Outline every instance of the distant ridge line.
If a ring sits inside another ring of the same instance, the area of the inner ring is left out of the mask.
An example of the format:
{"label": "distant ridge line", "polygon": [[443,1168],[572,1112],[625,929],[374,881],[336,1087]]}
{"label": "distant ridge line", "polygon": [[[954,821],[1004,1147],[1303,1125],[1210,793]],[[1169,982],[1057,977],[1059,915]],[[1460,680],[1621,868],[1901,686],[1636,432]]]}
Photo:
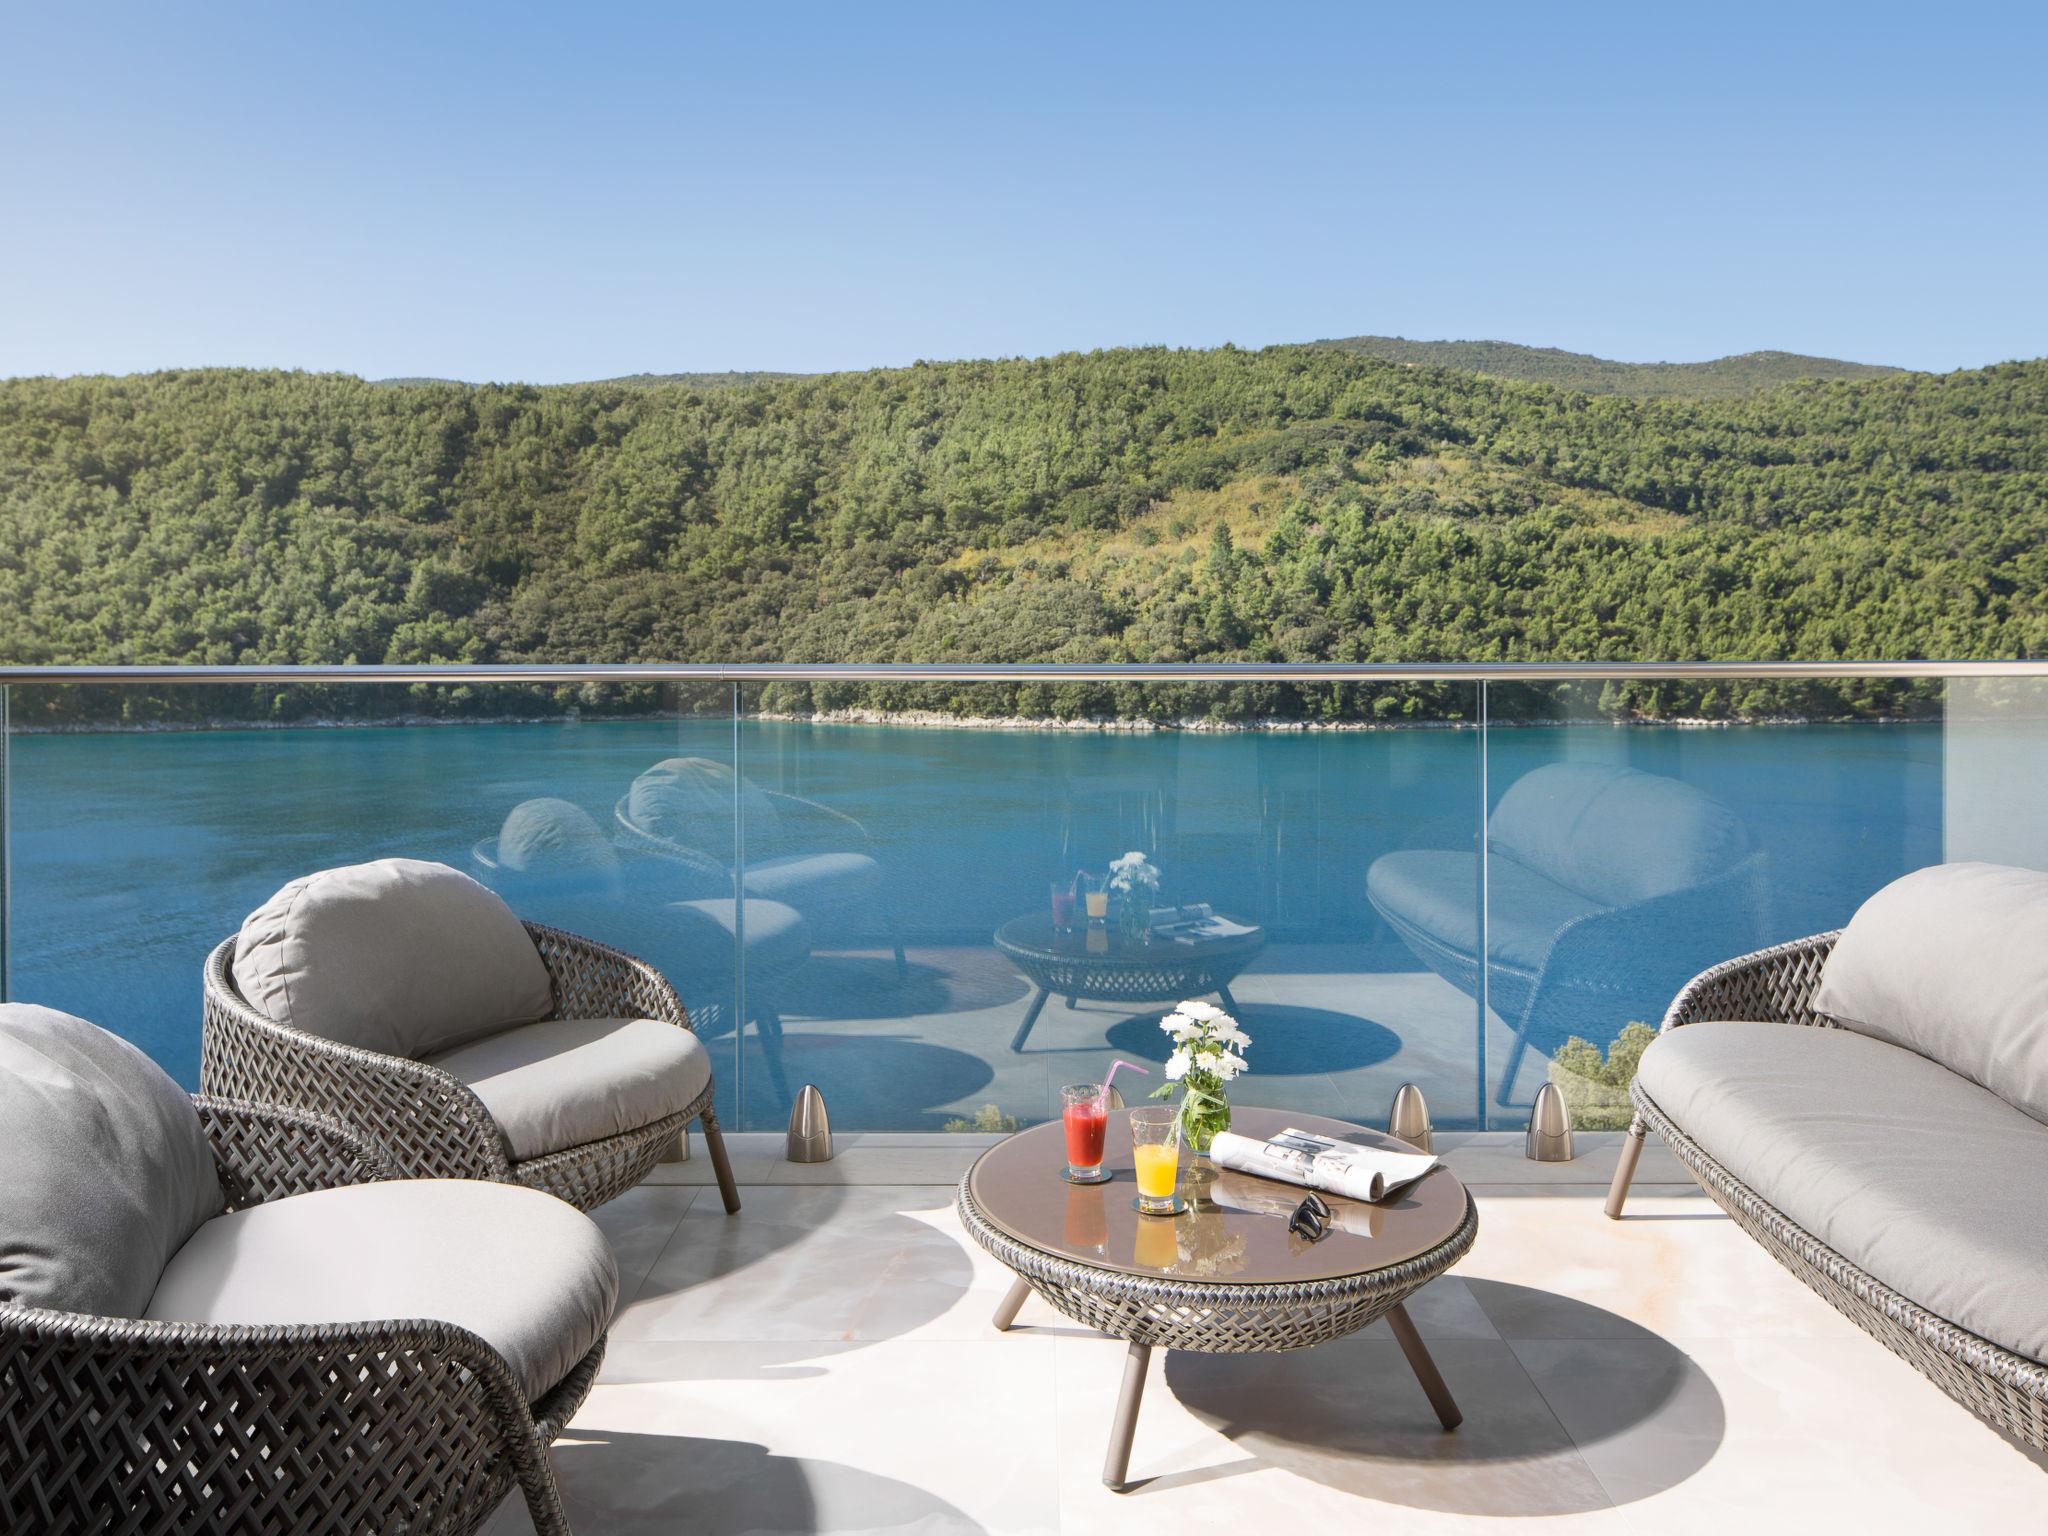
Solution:
{"label": "distant ridge line", "polygon": [[1802,380],[1869,380],[1909,371],[1893,367],[1765,349],[1699,362],[1625,363],[1556,348],[1532,347],[1498,340],[1422,341],[1399,337],[1359,336],[1319,340],[1311,345],[1413,366],[1441,368],[1600,394],[1724,399]]}

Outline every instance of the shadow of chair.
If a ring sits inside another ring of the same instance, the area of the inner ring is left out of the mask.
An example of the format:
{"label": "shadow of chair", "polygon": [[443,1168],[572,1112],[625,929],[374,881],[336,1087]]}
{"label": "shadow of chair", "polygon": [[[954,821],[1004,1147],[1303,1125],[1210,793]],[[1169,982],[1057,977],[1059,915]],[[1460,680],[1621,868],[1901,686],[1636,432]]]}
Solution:
{"label": "shadow of chair", "polygon": [[1677,986],[1718,958],[1756,946],[1764,932],[1765,860],[1745,824],[1729,808],[1679,780],[1618,766],[1558,762],[1533,770],[1508,787],[1486,823],[1486,951],[1481,957],[1480,862],[1475,850],[1410,848],[1384,854],[1371,864],[1365,885],[1372,905],[1419,960],[1471,997],[1480,996],[1482,965],[1489,1007],[1514,1029],[1515,1040],[1496,1089],[1496,1103],[1507,1104],[1525,1052],[1532,1046],[1550,1053],[1575,1033],[1605,1045],[1630,1020],[1655,1020]]}

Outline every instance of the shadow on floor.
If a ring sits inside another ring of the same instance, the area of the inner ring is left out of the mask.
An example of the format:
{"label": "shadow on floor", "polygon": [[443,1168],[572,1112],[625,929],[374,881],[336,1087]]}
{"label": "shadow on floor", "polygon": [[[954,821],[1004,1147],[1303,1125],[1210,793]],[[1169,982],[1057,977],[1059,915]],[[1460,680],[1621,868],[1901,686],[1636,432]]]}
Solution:
{"label": "shadow on floor", "polygon": [[[804,1534],[851,1529],[959,1533],[970,1536],[985,1529],[956,1507],[911,1484],[835,1462],[775,1455],[754,1442],[574,1429],[553,1448],[552,1457],[570,1521],[577,1530],[616,1536],[719,1536],[723,1533]],[[523,1510],[502,1525],[507,1532],[525,1530]]]}
{"label": "shadow on floor", "polygon": [[[1355,1015],[1305,1006],[1261,1003],[1241,1005],[1238,1019],[1253,1041],[1251,1056],[1256,1073],[1267,1076],[1326,1075],[1374,1066],[1393,1057],[1401,1049],[1401,1037],[1388,1027]],[[1159,1026],[1171,1004],[1163,1004],[1158,1009],[1126,1018],[1109,1027],[1106,1043],[1115,1050],[1142,1061],[1164,1062],[1171,1043]]]}
{"label": "shadow on floor", "polygon": [[902,1018],[920,1015],[968,1013],[1025,1001],[1032,988],[995,950],[961,947],[938,950],[913,949],[905,972],[899,975],[893,956],[885,951],[873,953],[816,953],[778,989],[783,1014],[844,1020]]}
{"label": "shadow on floor", "polygon": [[[783,1076],[792,1089],[806,1083],[818,1085],[827,1100],[833,1131],[937,1131],[960,1111],[946,1108],[984,1089],[995,1077],[989,1061],[968,1052],[896,1034],[788,1033],[779,1042]],[[779,1130],[787,1123],[791,1100],[778,1090],[759,1032],[750,1029],[745,1039],[739,1088],[741,1103],[735,1128]]]}
{"label": "shadow on floor", "polygon": [[[1543,1339],[1431,1338],[1428,1346],[1466,1416],[1458,1431],[1442,1432],[1394,1343],[1381,1326],[1339,1342],[1283,1355],[1169,1355],[1165,1379],[1179,1401],[1253,1458],[1247,1464],[1161,1476],[1160,1485],[1227,1475],[1241,1466],[1269,1465],[1361,1497],[1453,1514],[1551,1516],[1584,1513],[1656,1494],[1692,1476],[1714,1456],[1726,1431],[1721,1396],[1702,1370],[1677,1347],[1627,1320],[1569,1297],[1493,1281],[1464,1281],[1491,1320],[1542,1317]],[[1625,1475],[1603,1481],[1598,1469],[1611,1467]]]}

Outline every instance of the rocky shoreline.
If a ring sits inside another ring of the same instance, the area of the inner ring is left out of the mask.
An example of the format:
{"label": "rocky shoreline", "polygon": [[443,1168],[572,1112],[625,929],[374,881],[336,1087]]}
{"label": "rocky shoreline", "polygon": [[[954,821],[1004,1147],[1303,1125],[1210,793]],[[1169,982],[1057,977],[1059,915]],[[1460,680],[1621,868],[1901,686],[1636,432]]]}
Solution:
{"label": "rocky shoreline", "polygon": [[[862,727],[1111,734],[1333,733],[1478,729],[1471,720],[1313,721],[1272,717],[1240,721],[1188,718],[1163,721],[1109,717],[1080,718],[956,716],[936,711],[890,711],[855,708],[812,713],[760,712],[741,718],[764,723]],[[412,714],[365,719],[309,718],[286,721],[207,720],[134,722],[11,723],[10,734],[21,736],[125,734],[323,729],[445,728],[514,725],[577,725],[655,721],[726,720],[728,716],[652,712],[632,715],[450,716]],[[1584,728],[1734,729],[1749,726],[1797,726],[1834,723],[1889,724],[1915,723],[1914,718],[1889,716],[1847,720],[1799,716],[1770,716],[1737,719],[1641,718],[1490,720],[1489,729]]]}

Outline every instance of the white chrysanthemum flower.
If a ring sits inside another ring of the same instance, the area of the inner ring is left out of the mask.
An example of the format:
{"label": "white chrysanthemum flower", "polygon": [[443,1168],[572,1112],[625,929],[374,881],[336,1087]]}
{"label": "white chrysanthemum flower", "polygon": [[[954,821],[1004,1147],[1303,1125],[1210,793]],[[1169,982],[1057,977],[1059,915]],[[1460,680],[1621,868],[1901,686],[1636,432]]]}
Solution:
{"label": "white chrysanthemum flower", "polygon": [[1223,1011],[1211,1004],[1195,1000],[1179,1002],[1176,1012],[1196,1022],[1207,1024],[1219,1018],[1227,1018]]}
{"label": "white chrysanthemum flower", "polygon": [[1248,1069],[1248,1064],[1241,1056],[1225,1053],[1217,1059],[1211,1069],[1225,1081],[1230,1081]]}
{"label": "white chrysanthemum flower", "polygon": [[1183,1078],[1193,1063],[1192,1055],[1185,1046],[1174,1051],[1165,1065],[1164,1074],[1169,1081],[1176,1081]]}
{"label": "white chrysanthemum flower", "polygon": [[1178,1042],[1185,1042],[1200,1032],[1200,1027],[1193,1021],[1177,1013],[1168,1015],[1161,1022],[1161,1028]]}

